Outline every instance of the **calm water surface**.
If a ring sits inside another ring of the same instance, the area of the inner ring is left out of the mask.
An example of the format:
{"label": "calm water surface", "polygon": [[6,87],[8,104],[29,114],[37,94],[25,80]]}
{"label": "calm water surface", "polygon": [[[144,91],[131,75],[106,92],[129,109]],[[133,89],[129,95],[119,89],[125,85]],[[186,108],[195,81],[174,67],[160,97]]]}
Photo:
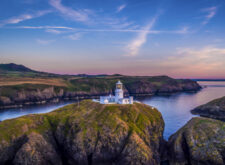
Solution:
{"label": "calm water surface", "polygon": [[[162,114],[165,122],[165,129],[164,136],[167,140],[169,136],[174,133],[180,128],[189,120],[194,116],[189,111],[199,105],[206,103],[211,100],[224,96],[225,96],[225,82],[202,82],[204,81],[198,83],[202,85],[207,87],[196,93],[183,93],[175,94],[168,96],[159,96],[147,97],[137,98],[137,100],[149,105],[156,107]],[[34,106],[22,108],[9,109],[0,111],[0,121],[25,115],[29,114],[40,113],[44,113],[52,111],[63,106],[73,102],[60,102],[62,103]]]}
{"label": "calm water surface", "polygon": [[167,139],[180,128],[186,124],[191,118],[195,116],[190,113],[190,109],[191,110],[197,106],[204,104],[216,98],[220,97],[225,96],[225,82],[206,82],[202,81],[197,83],[205,87],[200,91],[196,93],[185,93],[175,94],[168,96],[156,96],[145,98],[139,98],[138,100],[144,103],[155,107],[162,113],[165,123],[165,125],[164,138]]}

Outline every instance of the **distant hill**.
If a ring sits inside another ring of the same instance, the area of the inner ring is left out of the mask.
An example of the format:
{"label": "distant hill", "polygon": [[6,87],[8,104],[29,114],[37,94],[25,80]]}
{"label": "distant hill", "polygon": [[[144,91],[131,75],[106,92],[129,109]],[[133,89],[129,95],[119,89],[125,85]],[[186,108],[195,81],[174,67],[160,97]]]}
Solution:
{"label": "distant hill", "polygon": [[26,67],[23,65],[19,65],[12,63],[8,64],[0,64],[0,70],[3,71],[10,71],[25,72],[38,72],[36,71],[35,71]]}

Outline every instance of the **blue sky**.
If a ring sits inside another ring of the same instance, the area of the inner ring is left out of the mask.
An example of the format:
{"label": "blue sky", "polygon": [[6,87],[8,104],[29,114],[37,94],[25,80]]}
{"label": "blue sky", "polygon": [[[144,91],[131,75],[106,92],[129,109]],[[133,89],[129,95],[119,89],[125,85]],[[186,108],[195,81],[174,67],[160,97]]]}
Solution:
{"label": "blue sky", "polygon": [[119,73],[129,75],[167,75],[178,78],[225,78],[225,4],[224,0],[115,0],[9,0],[1,0],[0,5],[0,63],[7,63],[12,62],[25,65],[37,70],[59,73],[77,74],[77,73],[100,74],[105,73],[110,74]]}

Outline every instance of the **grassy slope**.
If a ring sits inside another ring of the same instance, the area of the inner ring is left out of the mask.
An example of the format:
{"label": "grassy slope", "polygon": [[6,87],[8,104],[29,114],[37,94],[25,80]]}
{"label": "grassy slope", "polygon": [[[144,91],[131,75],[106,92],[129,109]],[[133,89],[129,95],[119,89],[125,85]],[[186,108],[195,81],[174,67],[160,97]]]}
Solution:
{"label": "grassy slope", "polygon": [[[0,142],[6,141],[9,142],[16,138],[20,137],[24,134],[29,134],[32,132],[43,133],[50,130],[54,132],[58,125],[65,125],[69,122],[73,121],[77,123],[79,127],[85,135],[87,129],[93,128],[96,131],[102,132],[102,125],[107,125],[111,129],[115,131],[119,129],[120,125],[118,125],[118,122],[127,125],[129,130],[135,132],[142,137],[146,139],[146,126],[149,125],[159,123],[157,124],[162,124],[162,129],[164,125],[161,114],[155,109],[143,104],[137,103],[133,105],[102,105],[98,103],[95,103],[89,100],[81,101],[79,108],[77,104],[72,104],[59,109],[50,113],[42,114],[30,115],[14,119],[6,120],[0,123]],[[64,133],[66,134],[67,130],[66,128]]]}
{"label": "grassy slope", "polygon": [[[42,153],[45,147],[53,145],[57,148],[61,147],[62,151],[66,151],[69,156],[64,159],[73,157],[74,163],[79,158],[87,160],[87,156],[94,155],[91,158],[95,164],[104,164],[108,162],[127,161],[127,164],[145,164],[152,162],[151,164],[159,164],[159,149],[162,139],[164,124],[162,117],[159,111],[146,105],[138,103],[131,105],[103,105],[86,99],[79,104],[72,104],[59,109],[50,113],[31,115],[9,120],[6,120],[0,123],[0,161],[9,160],[13,161],[14,155],[20,154],[24,155],[22,160],[35,160],[37,155],[42,159]],[[22,146],[28,146],[32,154],[25,148],[18,148],[18,143]],[[32,138],[32,134],[38,137],[42,139]],[[55,140],[57,140],[57,144],[55,144]],[[8,152],[10,154],[3,155]]]}

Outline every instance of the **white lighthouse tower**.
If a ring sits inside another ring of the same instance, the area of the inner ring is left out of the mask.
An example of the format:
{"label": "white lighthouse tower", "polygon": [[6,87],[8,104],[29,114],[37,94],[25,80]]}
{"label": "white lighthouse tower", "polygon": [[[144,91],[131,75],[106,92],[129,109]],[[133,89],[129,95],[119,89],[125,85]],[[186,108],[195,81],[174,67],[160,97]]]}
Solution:
{"label": "white lighthouse tower", "polygon": [[119,80],[116,84],[115,95],[115,101],[118,102],[121,98],[122,100],[124,96],[123,93],[123,89],[122,84]]}
{"label": "white lighthouse tower", "polygon": [[108,96],[100,96],[100,103],[103,104],[133,104],[133,97],[131,96],[128,98],[124,98],[123,86],[121,82],[119,81],[116,83],[115,96],[110,95]]}

